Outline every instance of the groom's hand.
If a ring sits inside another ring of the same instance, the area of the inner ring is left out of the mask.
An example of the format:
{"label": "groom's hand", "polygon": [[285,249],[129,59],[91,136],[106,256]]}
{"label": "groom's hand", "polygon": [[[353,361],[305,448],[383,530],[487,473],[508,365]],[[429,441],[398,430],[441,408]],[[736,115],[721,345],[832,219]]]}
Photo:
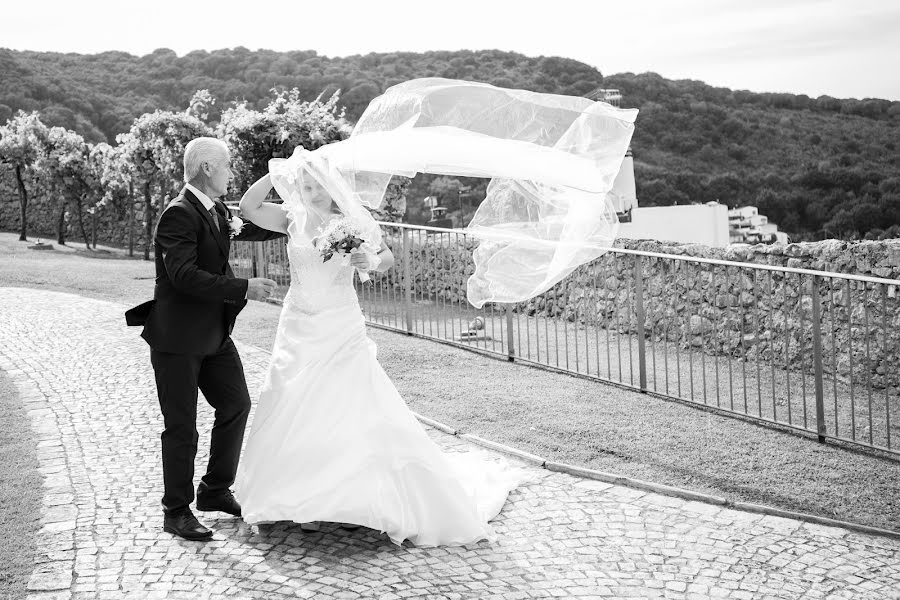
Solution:
{"label": "groom's hand", "polygon": [[270,297],[274,291],[277,283],[273,280],[265,278],[252,278],[248,280],[247,299],[252,300],[263,301]]}

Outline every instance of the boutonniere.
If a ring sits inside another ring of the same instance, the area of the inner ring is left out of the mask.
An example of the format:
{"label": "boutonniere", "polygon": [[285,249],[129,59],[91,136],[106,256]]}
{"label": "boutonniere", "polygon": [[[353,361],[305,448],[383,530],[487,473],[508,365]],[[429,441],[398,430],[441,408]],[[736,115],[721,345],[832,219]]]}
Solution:
{"label": "boutonniere", "polygon": [[244,223],[242,219],[236,216],[229,216],[228,221],[229,233],[229,237],[233,238],[238,235],[239,235],[244,225]]}

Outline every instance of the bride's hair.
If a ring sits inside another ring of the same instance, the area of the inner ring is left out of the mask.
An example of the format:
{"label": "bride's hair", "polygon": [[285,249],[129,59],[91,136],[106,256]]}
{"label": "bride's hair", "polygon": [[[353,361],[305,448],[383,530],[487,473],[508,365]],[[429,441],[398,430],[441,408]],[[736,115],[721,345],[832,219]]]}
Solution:
{"label": "bride's hair", "polygon": [[183,159],[184,169],[184,181],[189,182],[199,174],[202,163],[219,161],[228,156],[228,147],[226,143],[221,140],[210,137],[200,137],[192,140],[186,145]]}

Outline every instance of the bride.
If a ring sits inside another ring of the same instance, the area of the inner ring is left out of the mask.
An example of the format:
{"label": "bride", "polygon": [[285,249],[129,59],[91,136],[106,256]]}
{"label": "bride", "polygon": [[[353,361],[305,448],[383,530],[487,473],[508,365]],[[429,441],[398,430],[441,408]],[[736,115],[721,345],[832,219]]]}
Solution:
{"label": "bride", "polygon": [[[275,183],[284,205],[263,201],[273,186],[273,172],[254,183],[240,201],[241,213],[261,228],[288,233],[288,254],[291,266],[291,286],[284,300],[268,373],[264,382],[235,485],[244,520],[250,524],[285,520],[304,523],[325,521],[364,526],[386,533],[398,546],[405,540],[419,546],[462,545],[494,537],[489,521],[499,513],[510,491],[525,481],[522,471],[475,453],[444,453],[427,435],[377,361],[375,343],[368,337],[353,283],[354,271],[386,271],[395,262],[391,251],[381,240],[377,224],[361,206],[335,201],[340,195],[313,153],[298,149],[290,159],[270,162],[270,168],[281,167]],[[346,265],[336,256],[325,262],[315,244],[326,225],[340,216],[356,219],[362,225],[369,250],[355,250]]]}
{"label": "bride", "polygon": [[[542,293],[575,269],[603,254],[613,243],[618,225],[613,201],[614,185],[632,136],[637,112],[588,99],[501,88],[475,82],[427,78],[400,83],[371,101],[347,140],[325,145],[312,152],[298,148],[290,158],[269,161],[270,174],[253,184],[240,203],[243,214],[263,228],[287,233],[292,282],[284,303],[271,360],[235,485],[247,522],[287,520],[299,522],[331,521],[365,526],[384,532],[398,545],[407,540],[418,545],[462,545],[494,536],[489,521],[499,513],[510,491],[526,480],[524,472],[471,453],[444,454],[427,436],[377,361],[375,344],[368,338],[353,284],[354,271],[387,270],[394,259],[367,207],[379,207],[391,176],[421,173],[492,178],[485,197],[466,230],[481,240],[473,253],[474,272],[467,283],[467,299],[478,308],[486,302],[518,302]],[[316,241],[335,218],[350,219],[365,242],[346,265],[336,256],[325,262]],[[263,202],[273,185],[284,204]]]}

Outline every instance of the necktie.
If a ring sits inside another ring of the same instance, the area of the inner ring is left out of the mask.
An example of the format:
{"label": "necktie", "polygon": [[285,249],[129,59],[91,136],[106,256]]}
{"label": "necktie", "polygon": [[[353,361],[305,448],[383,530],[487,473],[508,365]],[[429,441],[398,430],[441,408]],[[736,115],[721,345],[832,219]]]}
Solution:
{"label": "necktie", "polygon": [[217,231],[221,231],[220,226],[218,219],[218,215],[214,205],[213,207],[209,209],[209,211],[211,215]]}

